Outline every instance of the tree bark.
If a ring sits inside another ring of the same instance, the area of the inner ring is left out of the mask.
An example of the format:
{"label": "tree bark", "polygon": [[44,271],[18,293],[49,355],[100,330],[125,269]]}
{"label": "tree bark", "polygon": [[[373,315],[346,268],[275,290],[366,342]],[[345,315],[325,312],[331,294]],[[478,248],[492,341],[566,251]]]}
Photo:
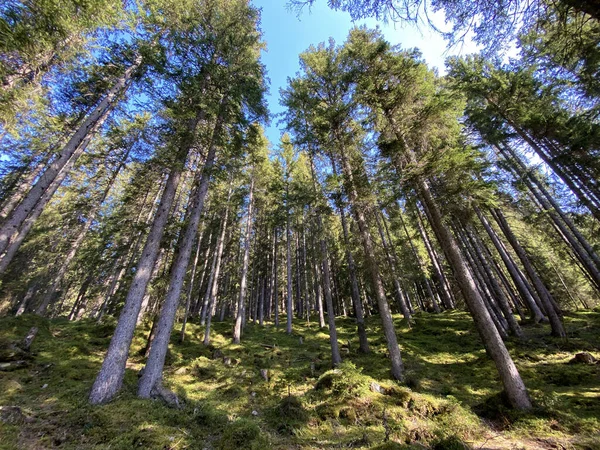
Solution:
{"label": "tree bark", "polygon": [[230,186],[228,194],[227,201],[223,215],[221,227],[221,232],[218,238],[216,246],[216,255],[217,253],[215,272],[213,282],[210,291],[210,297],[208,311],[206,319],[205,331],[203,343],[204,345],[208,345],[210,341],[210,331],[212,316],[212,310],[216,302],[216,298],[218,293],[219,277],[221,268],[221,264],[225,240],[225,234],[227,230],[229,211],[229,203],[232,190]]}
{"label": "tree bark", "polygon": [[247,285],[247,275],[249,263],[250,243],[252,228],[254,199],[253,195],[254,185],[254,175],[252,175],[249,192],[248,209],[247,220],[244,243],[244,250],[241,274],[240,291],[237,306],[237,313],[233,333],[233,341],[235,344],[239,344],[241,339],[242,325],[244,318],[244,309]]}
{"label": "tree bark", "polygon": [[487,233],[499,254],[511,276],[520,295],[527,305],[532,315],[532,319],[534,323],[538,323],[544,319],[544,314],[538,306],[535,300],[531,295],[525,280],[504,246],[489,223],[487,219],[478,209],[475,210]]}
{"label": "tree bark", "polygon": [[555,303],[550,293],[535,270],[525,251],[520,244],[511,229],[503,214],[499,209],[495,209],[492,214],[497,221],[500,227],[519,258],[529,277],[532,280],[544,307],[544,309],[549,320],[552,330],[552,335],[559,337],[566,338],[566,332],[554,305]]}
{"label": "tree bark", "polygon": [[197,187],[191,199],[186,212],[187,218],[187,223],[178,253],[173,264],[167,292],[161,312],[157,332],[142,376],[139,381],[138,388],[138,397],[149,398],[153,390],[159,386],[170,337],[184,281],[192,251],[210,182],[217,149],[217,141],[221,134],[224,120],[224,107],[227,99],[223,97],[212,135],[211,141],[202,170],[199,174]]}
{"label": "tree bark", "polygon": [[494,362],[511,405],[518,409],[528,409],[532,407],[524,384],[517,369],[486,308],[455,240],[443,223],[441,215],[429,189],[427,182],[421,178],[416,181],[419,194],[432,219],[432,227],[453,269],[475,323],[477,329],[485,347]]}
{"label": "tree bark", "polygon": [[168,177],[155,218],[140,257],[135,274],[106,356],[104,360],[100,371],[92,387],[89,398],[90,403],[95,404],[105,403],[114,397],[122,385],[128,355],[145,292],[153,270],[160,248],[160,244],[185,163],[198,124],[203,115],[201,112],[188,123],[188,139],[184,139],[179,149],[175,164]]}
{"label": "tree bark", "polygon": [[[86,118],[62,150],[60,156],[51,163],[19,204],[12,212],[10,216],[0,229],[0,252],[5,252],[10,242],[15,239],[15,235],[20,232],[27,218],[31,215],[36,204],[43,202],[41,209],[47,204],[53,193],[49,195],[44,195],[49,188],[54,185],[55,192],[66,175],[77,159],[83,152],[92,134],[98,129],[98,125],[103,122],[114,105],[118,96],[122,95],[127,88],[136,70],[143,62],[139,55],[133,64],[127,68],[125,72]],[[62,172],[64,173],[59,183],[57,178]]]}
{"label": "tree bark", "polygon": [[292,332],[293,306],[292,281],[292,273],[291,250],[291,243],[292,235],[290,223],[289,196],[289,182],[286,188],[286,209],[287,207],[286,216],[286,257],[287,279],[287,298],[286,307],[287,317],[286,332],[291,335]]}
{"label": "tree bark", "polygon": [[400,349],[398,344],[392,316],[385,294],[384,287],[380,275],[379,266],[376,260],[372,240],[364,214],[363,209],[360,207],[358,195],[354,182],[351,165],[343,148],[341,148],[342,167],[348,195],[350,200],[350,205],[358,225],[365,256],[378,306],[380,316],[391,362],[391,368],[392,376],[398,380],[403,380],[404,376],[404,369]]}

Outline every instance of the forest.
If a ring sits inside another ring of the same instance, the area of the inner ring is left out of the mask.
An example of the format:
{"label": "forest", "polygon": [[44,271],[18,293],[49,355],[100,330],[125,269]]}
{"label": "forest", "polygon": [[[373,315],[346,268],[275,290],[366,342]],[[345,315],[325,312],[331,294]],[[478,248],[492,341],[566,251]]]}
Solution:
{"label": "forest", "polygon": [[[11,0],[0,3],[0,449],[257,449],[366,448],[389,449],[600,449],[600,3],[572,0],[484,1],[332,0],[327,4],[357,20],[366,17],[433,28],[453,47],[470,36],[480,47],[480,53],[447,57],[445,73],[428,66],[419,50],[389,43],[380,29],[356,25],[342,42],[316,42],[299,55],[300,68],[277,93],[283,113],[273,114],[268,109],[269,74],[260,57],[268,46],[261,30],[261,11],[248,0]],[[290,14],[306,15],[317,0],[288,0]],[[270,142],[264,130],[276,122],[282,132],[279,142]],[[429,17],[442,12],[451,28],[442,32]]]}

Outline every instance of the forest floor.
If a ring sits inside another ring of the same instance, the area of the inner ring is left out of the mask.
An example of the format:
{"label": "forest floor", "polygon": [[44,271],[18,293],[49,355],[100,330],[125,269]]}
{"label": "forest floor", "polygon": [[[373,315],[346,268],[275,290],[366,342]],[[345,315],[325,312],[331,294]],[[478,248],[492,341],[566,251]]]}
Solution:
{"label": "forest floor", "polygon": [[[172,408],[158,400],[142,400],[135,397],[138,372],[143,366],[142,349],[149,331],[149,324],[138,327],[122,391],[111,403],[100,406],[88,406],[87,396],[109,342],[115,323],[98,325],[91,321],[48,320],[34,316],[0,319],[0,347],[22,340],[32,326],[40,327],[27,366],[0,374],[0,449],[102,449],[266,449],[356,448],[403,449],[600,449],[600,364],[568,364],[576,353],[585,351],[600,359],[600,312],[580,311],[564,317],[569,336],[566,342],[550,337],[548,325],[525,325],[525,341],[507,343],[532,397],[535,408],[529,413],[515,413],[504,404],[496,371],[484,351],[467,313],[418,314],[411,328],[399,317],[395,318],[407,376],[404,385],[390,379],[384,339],[376,316],[368,320],[371,354],[360,354],[353,320],[337,319],[338,337],[345,362],[338,370],[331,372],[328,334],[319,330],[316,323],[295,322],[293,335],[287,335],[284,327],[246,325],[241,345],[231,344],[231,323],[213,323],[212,346],[202,346],[203,327],[190,323],[184,344],[178,343],[178,333],[174,332],[165,373],[165,384],[182,399],[181,409]],[[268,382],[261,375],[261,369],[268,370]]]}

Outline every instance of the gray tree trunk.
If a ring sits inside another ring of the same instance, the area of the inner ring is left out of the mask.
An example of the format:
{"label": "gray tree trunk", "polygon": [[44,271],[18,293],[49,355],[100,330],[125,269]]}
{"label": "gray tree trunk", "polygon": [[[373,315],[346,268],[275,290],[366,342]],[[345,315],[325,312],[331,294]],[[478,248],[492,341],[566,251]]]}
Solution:
{"label": "gray tree trunk", "polygon": [[[287,209],[286,228],[286,255],[287,277],[287,303],[286,301],[287,317],[286,332],[290,335],[292,332],[293,306],[292,281],[292,274],[291,251],[291,243],[292,235],[290,223],[290,214],[289,205],[286,204]],[[287,197],[286,203],[289,202],[289,186],[286,187]]]}
{"label": "gray tree trunk", "polygon": [[432,227],[453,269],[480,336],[499,373],[503,385],[511,405],[518,409],[528,409],[532,407],[524,384],[516,367],[497,330],[481,297],[455,240],[443,223],[441,215],[425,180],[418,179],[418,191],[432,219]]}
{"label": "gray tree trunk", "polygon": [[536,301],[532,296],[521,273],[508,253],[502,242],[501,242],[487,219],[480,211],[475,209],[479,219],[482,223],[491,240],[501,257],[520,295],[527,305],[531,313],[534,323],[538,323],[544,319],[544,314],[538,306]]}
{"label": "gray tree trunk", "polygon": [[188,124],[189,138],[182,143],[177,155],[176,162],[169,175],[150,231],[140,257],[132,283],[127,296],[106,356],[104,360],[100,371],[92,387],[89,398],[90,403],[95,404],[105,403],[114,397],[122,385],[128,355],[145,292],[149,281],[160,249],[160,245],[182,172],[198,124],[202,116],[201,112]]}
{"label": "gray tree trunk", "polygon": [[210,182],[217,149],[217,141],[221,134],[224,120],[223,113],[226,98],[222,98],[221,108],[213,130],[211,141],[196,189],[191,198],[186,212],[187,222],[179,250],[173,264],[167,292],[160,315],[157,332],[142,376],[139,381],[138,388],[138,397],[148,398],[155,388],[160,390],[160,382],[165,359],[178,305],[194,242],[198,232],[198,228]]}
{"label": "gray tree trunk", "polygon": [[225,240],[225,235],[227,228],[229,212],[229,203],[232,190],[230,187],[226,205],[223,215],[221,227],[221,232],[218,238],[216,246],[216,254],[217,254],[214,278],[210,290],[210,297],[207,314],[203,344],[207,346],[210,342],[210,331],[212,316],[212,310],[216,303],[216,299],[218,292],[219,279],[223,252]]}
{"label": "gray tree trunk", "polygon": [[253,195],[254,187],[254,175],[252,175],[249,194],[248,207],[247,221],[244,242],[244,248],[240,286],[240,292],[237,304],[237,311],[233,334],[233,342],[238,345],[241,341],[242,323],[244,319],[244,310],[247,285],[247,276],[249,263],[250,243],[252,228],[254,199]]}
{"label": "gray tree trunk", "polygon": [[338,205],[341,219],[346,255],[351,282],[351,292],[354,311],[356,317],[359,340],[359,351],[365,353],[369,353],[369,346],[366,331],[363,308],[360,295],[354,259],[350,250],[350,240],[345,212],[342,205]]}
{"label": "gray tree trunk", "polygon": [[559,337],[566,338],[566,332],[559,316],[555,308],[555,304],[554,300],[532,265],[525,251],[518,241],[501,211],[497,209],[493,211],[493,215],[524,267],[529,277],[532,281],[541,300],[550,323],[553,335]]}
{"label": "gray tree trunk", "polygon": [[398,380],[403,380],[404,376],[404,369],[400,350],[398,343],[392,316],[385,294],[384,287],[381,278],[378,264],[376,258],[371,235],[365,218],[363,209],[359,203],[358,194],[354,182],[351,165],[342,148],[342,167],[345,180],[346,178],[347,193],[350,200],[350,205],[358,225],[361,239],[365,254],[366,261],[372,281],[374,294],[375,294],[386,340],[391,363],[391,368],[392,376]]}
{"label": "gray tree trunk", "polygon": [[[86,118],[62,150],[60,156],[49,165],[17,207],[16,206],[0,229],[0,252],[5,252],[11,241],[15,239],[17,233],[20,233],[26,220],[32,213],[37,203],[44,202],[41,206],[42,210],[53,195],[44,195],[49,188],[54,185],[54,192],[62,182],[57,183],[57,178],[62,172],[68,172],[83,151],[92,134],[99,128],[99,124],[104,121],[106,117],[116,102],[117,98],[126,90],[137,68],[141,65],[142,59],[138,56],[135,62],[128,68]],[[66,173],[63,174],[62,179],[66,178]]]}

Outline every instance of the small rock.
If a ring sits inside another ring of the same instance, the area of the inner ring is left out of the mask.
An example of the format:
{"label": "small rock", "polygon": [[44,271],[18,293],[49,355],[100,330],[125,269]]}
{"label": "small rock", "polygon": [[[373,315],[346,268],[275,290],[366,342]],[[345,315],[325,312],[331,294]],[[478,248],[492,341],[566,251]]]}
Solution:
{"label": "small rock", "polygon": [[227,366],[231,366],[233,365],[233,361],[231,357],[223,357],[223,363]]}
{"label": "small rock", "polygon": [[19,360],[15,361],[5,362],[0,362],[0,371],[7,371],[5,372],[17,370],[27,366],[28,365],[27,361],[23,360]]}
{"label": "small rock", "polygon": [[598,362],[596,358],[593,357],[590,353],[586,352],[582,352],[575,355],[575,357],[569,361],[569,364],[595,364]]}
{"label": "small rock", "polygon": [[269,373],[268,369],[260,369],[260,374],[263,379],[268,382],[269,380]]}
{"label": "small rock", "polygon": [[376,392],[380,394],[384,394],[385,392],[385,390],[379,384],[375,382],[371,382],[370,386],[370,390],[373,392]]}
{"label": "small rock", "polygon": [[29,351],[32,343],[36,336],[38,332],[38,328],[36,327],[32,327],[29,331],[27,335],[21,344],[21,348],[26,351]]}
{"label": "small rock", "polygon": [[46,389],[48,386],[48,384],[44,384],[41,389]]}
{"label": "small rock", "polygon": [[259,415],[258,411],[254,410],[253,409],[252,414],[253,416],[257,416]]}
{"label": "small rock", "polygon": [[188,372],[188,368],[184,366],[182,367],[181,367],[175,371],[175,374],[180,375],[186,374]]}
{"label": "small rock", "polygon": [[222,357],[224,356],[221,350],[217,349],[213,352],[212,357],[213,360],[224,358]]}
{"label": "small rock", "polygon": [[21,408],[17,406],[0,406],[0,422],[11,425],[19,425],[23,423],[28,421],[26,416],[23,412]]}
{"label": "small rock", "polygon": [[257,393],[256,395],[256,392],[252,392],[251,395],[252,397],[256,397]]}

